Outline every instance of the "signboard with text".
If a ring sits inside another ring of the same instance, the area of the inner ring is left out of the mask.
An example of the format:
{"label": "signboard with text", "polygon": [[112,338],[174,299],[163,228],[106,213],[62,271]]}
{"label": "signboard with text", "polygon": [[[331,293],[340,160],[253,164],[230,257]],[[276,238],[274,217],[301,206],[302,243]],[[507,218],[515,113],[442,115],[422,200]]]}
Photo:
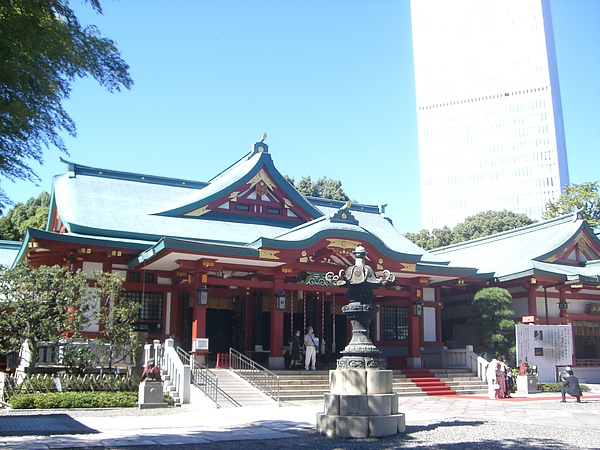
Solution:
{"label": "signboard with text", "polygon": [[537,366],[538,377],[538,381],[543,382],[556,382],[556,366],[570,366],[573,361],[573,350],[572,329],[571,325],[525,325],[517,324],[516,330],[517,365],[519,361],[525,361],[531,366]]}

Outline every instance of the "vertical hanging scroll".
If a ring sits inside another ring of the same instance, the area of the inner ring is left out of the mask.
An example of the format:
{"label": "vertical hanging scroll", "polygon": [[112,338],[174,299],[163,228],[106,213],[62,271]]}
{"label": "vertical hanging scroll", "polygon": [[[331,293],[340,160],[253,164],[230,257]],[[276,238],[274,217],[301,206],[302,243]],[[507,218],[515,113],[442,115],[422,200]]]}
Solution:
{"label": "vertical hanging scroll", "polygon": [[291,336],[295,335],[294,324],[294,302],[293,291],[290,291],[289,297],[290,299],[290,324]]}
{"label": "vertical hanging scroll", "polygon": [[325,339],[324,341],[325,335],[325,294],[323,293],[319,293],[319,294],[321,298],[321,336],[320,334],[321,343],[320,348],[321,346],[321,354],[325,354]]}
{"label": "vertical hanging scroll", "polygon": [[303,322],[304,328],[303,335],[307,330],[307,303],[306,292],[304,291],[302,292],[303,298],[303,318],[304,324]]}
{"label": "vertical hanging scroll", "polygon": [[333,293],[332,302],[332,344],[331,351],[333,355],[336,351],[336,301],[335,292]]}

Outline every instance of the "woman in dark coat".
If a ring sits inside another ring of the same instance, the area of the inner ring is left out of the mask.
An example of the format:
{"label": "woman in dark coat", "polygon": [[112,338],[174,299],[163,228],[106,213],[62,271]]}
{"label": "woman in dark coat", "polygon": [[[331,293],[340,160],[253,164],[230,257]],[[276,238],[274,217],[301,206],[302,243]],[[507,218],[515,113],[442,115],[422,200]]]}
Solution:
{"label": "woman in dark coat", "polygon": [[295,334],[291,336],[290,343],[291,348],[290,352],[291,354],[290,369],[298,368],[296,367],[302,364],[301,363],[300,349],[302,346],[300,331],[296,330]]}

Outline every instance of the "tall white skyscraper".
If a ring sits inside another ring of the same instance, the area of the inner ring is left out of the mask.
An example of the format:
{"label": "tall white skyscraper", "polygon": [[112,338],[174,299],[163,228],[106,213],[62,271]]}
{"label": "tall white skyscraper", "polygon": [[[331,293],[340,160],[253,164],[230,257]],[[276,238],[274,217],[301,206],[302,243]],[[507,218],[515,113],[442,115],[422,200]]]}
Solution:
{"label": "tall white skyscraper", "polygon": [[569,183],[561,104],[549,1],[545,0],[411,0],[411,9],[419,141],[422,226],[427,229],[450,227],[481,211],[506,209],[539,220],[548,200],[557,200],[563,186]]}

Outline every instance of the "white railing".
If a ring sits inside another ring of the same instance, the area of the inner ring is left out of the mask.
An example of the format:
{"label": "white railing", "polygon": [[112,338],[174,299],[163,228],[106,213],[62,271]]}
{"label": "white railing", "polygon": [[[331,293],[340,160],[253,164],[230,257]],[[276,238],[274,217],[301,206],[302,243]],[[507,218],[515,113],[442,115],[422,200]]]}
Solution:
{"label": "white railing", "polygon": [[179,394],[182,404],[190,404],[191,386],[191,370],[190,366],[183,363],[177,353],[173,339],[165,339],[164,350],[162,358],[157,348],[154,355],[158,355],[157,362],[157,366],[166,371],[169,376],[172,383]]}
{"label": "white railing", "polygon": [[421,352],[421,358],[423,367],[428,369],[443,368],[466,368],[477,374],[482,381],[487,381],[486,370],[489,363],[485,359],[473,352],[473,346],[468,345],[463,349],[452,349],[450,350],[445,347],[439,348],[424,348]]}

